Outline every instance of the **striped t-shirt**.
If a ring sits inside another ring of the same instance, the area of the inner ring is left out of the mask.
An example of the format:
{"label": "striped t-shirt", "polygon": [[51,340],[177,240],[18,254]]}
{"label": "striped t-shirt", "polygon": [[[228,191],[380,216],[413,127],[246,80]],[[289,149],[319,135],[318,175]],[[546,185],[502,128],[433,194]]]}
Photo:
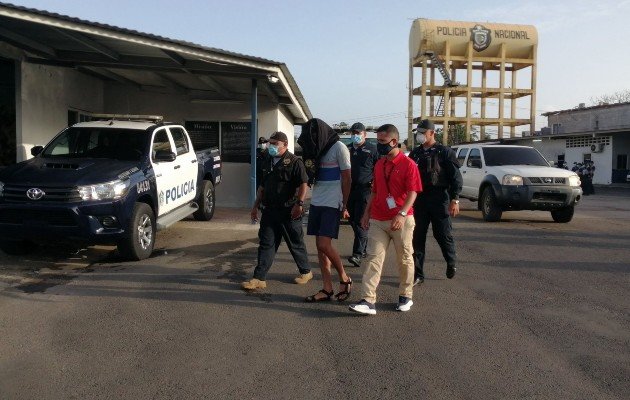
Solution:
{"label": "striped t-shirt", "polygon": [[330,207],[341,209],[343,200],[341,185],[341,170],[350,170],[351,166],[350,154],[346,145],[339,141],[333,145],[321,159],[315,183],[313,187],[311,202],[312,205]]}

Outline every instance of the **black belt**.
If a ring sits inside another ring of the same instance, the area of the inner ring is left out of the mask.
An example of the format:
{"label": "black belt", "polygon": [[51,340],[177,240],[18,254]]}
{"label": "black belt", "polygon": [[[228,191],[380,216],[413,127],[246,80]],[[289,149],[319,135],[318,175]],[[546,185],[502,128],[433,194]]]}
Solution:
{"label": "black belt", "polygon": [[287,209],[291,209],[296,203],[297,202],[292,202],[290,203],[288,202],[282,205],[275,205],[277,204],[271,205],[266,205],[260,204],[259,208],[262,210],[267,209],[280,210]]}

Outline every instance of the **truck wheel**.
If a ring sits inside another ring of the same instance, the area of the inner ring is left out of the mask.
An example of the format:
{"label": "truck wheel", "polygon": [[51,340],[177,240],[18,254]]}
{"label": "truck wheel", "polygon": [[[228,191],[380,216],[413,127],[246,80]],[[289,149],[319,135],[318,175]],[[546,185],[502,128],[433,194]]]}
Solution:
{"label": "truck wheel", "polygon": [[571,221],[574,214],[574,206],[569,206],[560,209],[551,211],[551,215],[554,221],[558,223],[567,223]]}
{"label": "truck wheel", "polygon": [[123,258],[136,261],[148,258],[151,254],[155,243],[156,227],[154,214],[150,206],[144,203],[136,203],[133,212],[128,229],[130,235],[118,243],[118,250]]}
{"label": "truck wheel", "polygon": [[196,220],[203,221],[208,221],[212,219],[214,213],[215,207],[215,191],[214,184],[208,180],[204,180],[201,189],[200,197],[198,202],[199,208],[193,215]]}
{"label": "truck wheel", "polygon": [[500,207],[498,206],[495,194],[494,193],[492,187],[488,186],[483,190],[481,198],[481,207],[482,215],[485,221],[492,222],[496,222],[501,219],[502,211]]}
{"label": "truck wheel", "polygon": [[2,240],[0,243],[0,248],[5,254],[10,255],[23,255],[29,253],[29,243],[24,240]]}

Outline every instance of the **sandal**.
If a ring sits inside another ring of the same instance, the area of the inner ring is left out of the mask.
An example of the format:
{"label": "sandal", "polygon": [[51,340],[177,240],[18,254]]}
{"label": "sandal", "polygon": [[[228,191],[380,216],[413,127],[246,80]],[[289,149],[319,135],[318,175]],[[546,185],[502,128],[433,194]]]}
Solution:
{"label": "sandal", "polygon": [[346,285],[346,289],[336,294],[337,301],[342,302],[348,299],[350,296],[352,292],[352,286],[353,282],[351,278],[348,275],[348,281],[344,282],[345,281],[340,281],[340,284],[345,285]]}
{"label": "sandal", "polygon": [[330,301],[334,293],[333,291],[328,292],[322,289],[318,291],[318,293],[322,293],[326,295],[326,297],[323,297],[319,298],[315,297],[317,294],[309,296],[305,298],[305,302],[309,302],[310,303],[315,302]]}

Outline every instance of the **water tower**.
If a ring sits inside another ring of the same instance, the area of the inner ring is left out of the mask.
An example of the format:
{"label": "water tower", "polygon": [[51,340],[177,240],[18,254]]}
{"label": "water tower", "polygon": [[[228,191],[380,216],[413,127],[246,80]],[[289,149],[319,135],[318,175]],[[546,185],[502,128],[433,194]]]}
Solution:
{"label": "water tower", "polygon": [[[496,132],[498,138],[504,138],[506,126],[510,128],[510,137],[515,137],[517,127],[528,125],[527,135],[535,131],[537,29],[530,25],[514,25],[490,23],[431,20],[421,18],[414,21],[411,28],[409,43],[410,52],[409,59],[409,141],[413,140],[411,133],[412,124],[427,117],[443,127],[445,144],[449,133],[457,126],[465,127],[465,140],[470,141],[473,127],[479,134],[479,138],[483,139],[489,131]],[[414,110],[414,96],[420,96],[420,107]],[[415,87],[414,76],[420,75],[420,84]]]}

